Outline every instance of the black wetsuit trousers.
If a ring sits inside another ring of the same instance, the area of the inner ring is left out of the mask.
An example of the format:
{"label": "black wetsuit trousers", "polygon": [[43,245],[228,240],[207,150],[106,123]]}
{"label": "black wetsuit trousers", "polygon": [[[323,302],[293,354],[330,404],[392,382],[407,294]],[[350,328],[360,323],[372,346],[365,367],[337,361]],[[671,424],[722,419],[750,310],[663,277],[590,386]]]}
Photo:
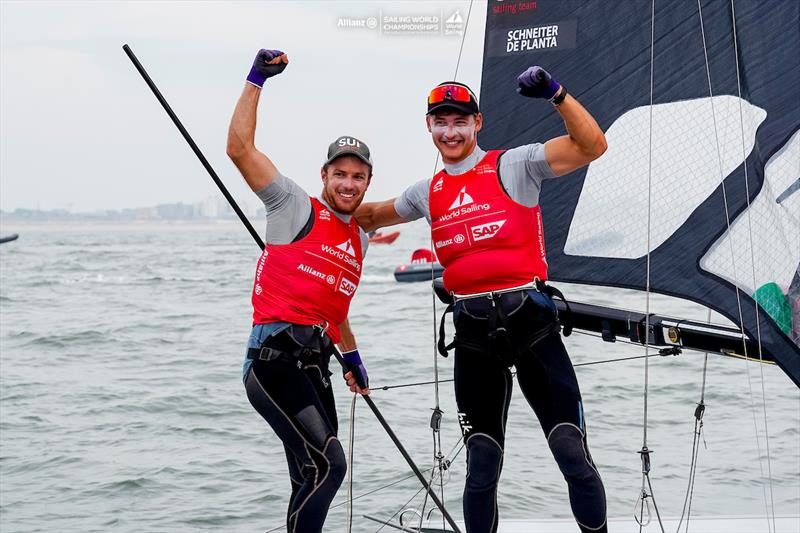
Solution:
{"label": "black wetsuit trousers", "polygon": [[[507,417],[513,386],[510,365],[516,366],[518,383],[527,401],[537,416],[551,451],[566,481],[573,514],[582,532],[606,532],[606,502],[603,484],[589,452],[581,396],[573,368],[555,323],[556,312],[552,300],[540,293],[532,292],[523,305],[507,318],[509,335],[491,341],[487,318],[456,308],[456,339],[467,339],[456,343],[454,369],[456,401],[467,450],[467,476],[463,499],[467,533],[494,533],[498,528],[497,486],[502,467]],[[528,346],[532,332],[546,332],[532,346]]]}
{"label": "black wetsuit trousers", "polygon": [[301,369],[293,362],[276,360],[268,361],[255,360],[245,379],[246,392],[250,403],[267,422],[284,444],[291,483],[291,493],[287,515],[287,532],[292,533],[320,533],[330,505],[345,476],[346,464],[344,452],[337,437],[338,423],[333,395],[328,379],[327,367],[311,366]]}

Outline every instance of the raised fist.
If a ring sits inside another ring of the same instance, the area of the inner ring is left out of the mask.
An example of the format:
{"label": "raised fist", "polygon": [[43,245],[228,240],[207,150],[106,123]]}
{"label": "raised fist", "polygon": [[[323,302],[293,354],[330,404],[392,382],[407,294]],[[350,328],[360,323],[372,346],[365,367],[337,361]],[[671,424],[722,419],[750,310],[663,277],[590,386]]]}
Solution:
{"label": "raised fist", "polygon": [[518,81],[519,87],[516,91],[520,94],[527,97],[540,98],[551,100],[557,95],[562,86],[545,70],[539,66],[532,66],[518,76]]}
{"label": "raised fist", "polygon": [[257,54],[247,78],[247,82],[261,88],[266,80],[266,79],[280,74],[286,67],[288,63],[288,57],[282,51],[274,50],[261,49]]}

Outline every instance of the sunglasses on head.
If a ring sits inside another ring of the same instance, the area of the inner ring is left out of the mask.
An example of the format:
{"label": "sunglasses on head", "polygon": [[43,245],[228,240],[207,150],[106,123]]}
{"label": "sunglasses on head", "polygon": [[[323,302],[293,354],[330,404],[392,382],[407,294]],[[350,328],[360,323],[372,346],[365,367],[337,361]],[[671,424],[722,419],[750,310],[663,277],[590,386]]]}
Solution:
{"label": "sunglasses on head", "polygon": [[430,93],[428,99],[428,104],[430,105],[440,103],[446,101],[445,100],[469,103],[471,99],[470,91],[465,87],[458,85],[442,85],[434,88]]}

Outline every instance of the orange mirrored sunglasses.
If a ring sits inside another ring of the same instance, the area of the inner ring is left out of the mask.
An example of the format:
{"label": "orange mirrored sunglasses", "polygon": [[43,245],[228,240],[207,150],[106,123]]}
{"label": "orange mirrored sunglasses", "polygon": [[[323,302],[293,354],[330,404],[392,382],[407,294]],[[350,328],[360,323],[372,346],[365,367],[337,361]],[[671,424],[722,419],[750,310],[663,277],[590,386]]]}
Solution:
{"label": "orange mirrored sunglasses", "polygon": [[440,103],[446,100],[470,103],[471,97],[469,90],[465,87],[457,85],[442,85],[434,88],[430,93],[428,99],[428,104],[430,105]]}

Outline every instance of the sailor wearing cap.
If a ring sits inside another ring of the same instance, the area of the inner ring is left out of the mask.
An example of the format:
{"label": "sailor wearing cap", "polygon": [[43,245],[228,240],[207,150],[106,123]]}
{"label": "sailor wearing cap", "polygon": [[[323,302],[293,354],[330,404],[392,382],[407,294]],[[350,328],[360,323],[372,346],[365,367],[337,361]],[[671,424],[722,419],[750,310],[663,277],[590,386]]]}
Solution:
{"label": "sailor wearing cap", "polygon": [[321,532],[331,502],[345,476],[346,468],[345,454],[337,437],[338,423],[327,364],[337,344],[350,370],[344,376],[351,391],[368,394],[368,378],[347,319],[350,303],[359,283],[369,237],[358,226],[352,214],[361,203],[372,178],[372,162],[368,145],[353,136],[342,136],[331,143],[320,172],[324,190],[318,198],[312,198],[290,179],[278,171],[272,161],[255,147],[256,110],[265,80],[284,71],[289,59],[281,50],[259,50],[231,120],[226,151],[252,190],[263,201],[267,213],[266,248],[258,261],[252,294],[253,324],[244,364],[243,379],[249,401],[280,438],[285,448],[292,490],[287,515],[287,529],[291,532]]}

